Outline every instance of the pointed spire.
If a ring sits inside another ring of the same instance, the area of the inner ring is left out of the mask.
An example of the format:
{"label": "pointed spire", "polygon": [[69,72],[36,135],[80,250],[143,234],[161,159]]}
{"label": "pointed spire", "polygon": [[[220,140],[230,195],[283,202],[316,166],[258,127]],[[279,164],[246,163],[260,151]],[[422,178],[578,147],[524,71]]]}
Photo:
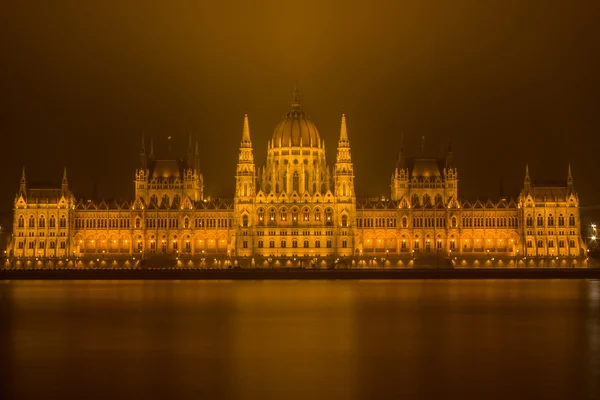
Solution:
{"label": "pointed spire", "polygon": [[67,171],[66,166],[64,168],[62,182],[62,189],[63,193],[66,193],[68,190],[68,188]]}
{"label": "pointed spire", "polygon": [[198,142],[197,140],[195,143],[195,155],[197,156],[199,155]]}
{"label": "pointed spire", "polygon": [[25,168],[23,167],[22,171],[22,175],[20,183],[20,194],[24,196],[26,195],[26,181]]}
{"label": "pointed spire", "polygon": [[150,141],[150,152],[149,156],[152,160],[154,157],[154,153],[153,142],[153,138],[151,138]]}
{"label": "pointed spire", "polygon": [[573,187],[573,179],[571,171],[571,166],[569,162],[568,166],[568,170],[567,185],[568,193],[572,193],[574,192]]}
{"label": "pointed spire", "polygon": [[422,136],[421,150],[423,154],[424,153],[425,137],[426,136]]}
{"label": "pointed spire", "polygon": [[341,123],[340,137],[339,141],[342,142],[348,142],[348,136],[347,131],[346,118],[344,113],[342,114]]}
{"label": "pointed spire", "polygon": [[243,126],[242,143],[251,143],[250,133],[249,124],[249,120],[247,112],[245,112]]}
{"label": "pointed spire", "polygon": [[529,174],[529,171],[528,164],[526,164],[526,168],[525,175],[524,183],[526,188],[529,188],[531,181]]}
{"label": "pointed spire", "polygon": [[144,135],[142,135],[142,139],[141,150],[140,152],[143,154],[145,154],[145,142]]}

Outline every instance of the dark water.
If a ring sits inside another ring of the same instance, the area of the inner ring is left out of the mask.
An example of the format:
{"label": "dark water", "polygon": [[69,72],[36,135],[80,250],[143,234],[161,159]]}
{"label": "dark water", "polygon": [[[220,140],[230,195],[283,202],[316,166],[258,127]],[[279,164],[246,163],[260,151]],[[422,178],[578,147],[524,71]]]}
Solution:
{"label": "dark water", "polygon": [[287,281],[185,282],[170,281],[108,282],[0,282],[1,398],[93,398],[112,399],[185,398],[378,399],[383,398],[538,399],[600,398],[600,281],[549,280],[545,281]]}

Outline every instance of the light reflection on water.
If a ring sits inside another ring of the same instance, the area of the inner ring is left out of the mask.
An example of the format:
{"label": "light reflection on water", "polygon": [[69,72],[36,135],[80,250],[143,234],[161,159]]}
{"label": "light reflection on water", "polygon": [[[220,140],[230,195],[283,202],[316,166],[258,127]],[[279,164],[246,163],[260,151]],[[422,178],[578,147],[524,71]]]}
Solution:
{"label": "light reflection on water", "polygon": [[2,377],[1,398],[22,397],[30,398],[65,397],[106,398],[330,398],[361,399],[400,396],[410,398],[600,398],[600,282],[583,280],[509,281],[414,281],[168,281],[10,282],[0,283]]}

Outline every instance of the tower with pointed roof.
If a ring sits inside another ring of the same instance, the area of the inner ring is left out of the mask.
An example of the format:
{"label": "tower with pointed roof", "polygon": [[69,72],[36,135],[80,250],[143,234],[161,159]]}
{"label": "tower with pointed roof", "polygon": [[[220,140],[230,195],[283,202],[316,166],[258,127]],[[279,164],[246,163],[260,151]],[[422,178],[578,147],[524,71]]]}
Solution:
{"label": "tower with pointed roof", "polygon": [[[354,173],[350,146],[347,129],[346,116],[342,113],[341,122],[340,135],[338,143],[336,162],[334,169],[334,193],[336,205],[335,215],[336,221],[338,226],[343,229],[349,228],[354,225],[356,217],[356,201],[354,183]],[[336,246],[338,250],[337,254],[341,256],[347,256],[352,255],[354,244],[353,238],[349,236],[345,237],[338,235]],[[342,240],[346,240],[346,246],[342,246]],[[352,243],[347,243],[348,239]]]}
{"label": "tower with pointed roof", "polygon": [[241,141],[236,173],[236,187],[235,192],[236,202],[249,202],[256,194],[256,171],[255,167],[252,143],[250,133],[248,115],[247,112],[244,116],[242,137]]}
{"label": "tower with pointed roof", "polygon": [[335,195],[338,202],[353,202],[355,197],[354,184],[354,179],[353,164],[351,158],[351,153],[347,130],[346,119],[345,114],[342,114],[340,136],[338,143],[337,154],[334,175],[334,181]]}
{"label": "tower with pointed roof", "polygon": [[252,245],[249,234],[252,230],[257,181],[252,142],[251,140],[248,114],[245,112],[243,124],[242,135],[236,172],[236,183],[235,190],[234,207],[237,223],[241,230],[237,241],[236,252],[238,256],[250,256],[252,253]]}

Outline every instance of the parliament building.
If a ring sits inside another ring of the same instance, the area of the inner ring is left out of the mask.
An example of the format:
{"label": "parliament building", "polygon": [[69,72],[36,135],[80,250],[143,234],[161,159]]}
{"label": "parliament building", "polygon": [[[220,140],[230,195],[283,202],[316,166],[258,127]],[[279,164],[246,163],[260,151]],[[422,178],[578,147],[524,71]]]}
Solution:
{"label": "parliament building", "polygon": [[135,195],[131,201],[90,201],[76,198],[70,191],[65,168],[61,186],[49,189],[28,187],[24,170],[14,204],[14,230],[8,251],[11,258],[142,259],[161,256],[192,262],[252,265],[306,261],[330,264],[337,261],[355,265],[370,261],[402,264],[432,254],[449,258],[507,258],[522,259],[541,257],[579,258],[585,255],[585,245],[580,232],[579,204],[569,166],[564,185],[533,185],[526,166],[522,191],[517,199],[480,202],[461,199],[458,190],[459,177],[450,147],[444,159],[407,157],[401,148],[391,179],[389,198],[356,198],[354,174],[346,117],[342,115],[335,162],[331,168],[326,159],[325,145],[315,125],[302,109],[296,93],[290,110],[277,125],[270,141],[265,166],[255,164],[248,114],[244,116],[233,199],[215,199],[204,193],[201,153],[190,141],[186,157],[179,159],[162,159],[155,157],[152,142],[147,149],[143,139],[134,181]]}

